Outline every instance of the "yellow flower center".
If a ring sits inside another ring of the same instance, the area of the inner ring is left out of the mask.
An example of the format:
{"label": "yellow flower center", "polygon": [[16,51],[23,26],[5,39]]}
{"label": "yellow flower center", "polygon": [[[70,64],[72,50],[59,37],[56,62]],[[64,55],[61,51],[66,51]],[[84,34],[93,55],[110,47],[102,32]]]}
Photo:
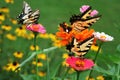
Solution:
{"label": "yellow flower center", "polygon": [[99,37],[102,39],[106,39],[106,36],[103,35]]}
{"label": "yellow flower center", "polygon": [[84,63],[85,64],[83,61],[79,60],[77,61],[76,62],[76,66],[79,67],[84,67]]}

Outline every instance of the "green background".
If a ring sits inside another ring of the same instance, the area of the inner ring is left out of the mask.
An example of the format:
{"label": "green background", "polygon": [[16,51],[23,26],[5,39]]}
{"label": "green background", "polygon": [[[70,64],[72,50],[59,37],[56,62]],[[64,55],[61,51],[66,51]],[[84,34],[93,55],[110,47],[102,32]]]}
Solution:
{"label": "green background", "polygon": [[[92,26],[91,28],[95,29],[95,31],[104,32],[114,37],[114,41],[110,42],[106,42],[102,47],[102,51],[104,52],[105,56],[107,56],[107,54],[115,55],[119,55],[119,54],[116,49],[118,45],[119,44],[120,44],[120,8],[120,0],[25,0],[31,7],[34,10],[39,9],[40,11],[40,16],[39,23],[43,24],[46,29],[48,33],[52,33],[54,34],[58,31],[58,27],[59,23],[65,22],[69,23],[69,18],[74,14],[78,14],[80,13],[79,8],[83,5],[88,5],[92,6],[92,9],[94,9],[98,10],[100,15],[102,15],[101,19]],[[13,54],[9,54],[9,53],[8,51],[12,52],[15,50],[27,50],[28,45],[33,43],[31,42],[27,42],[30,44],[25,44],[24,40],[20,38],[20,40],[18,37],[17,41],[14,41],[12,42],[8,40],[4,40],[6,41],[8,41],[4,44],[5,48],[9,48],[9,50],[4,52],[6,53],[3,54],[8,54],[10,55],[9,56],[9,57]],[[23,0],[14,0],[14,4],[7,4],[2,0],[0,0],[0,7],[9,7],[10,11],[10,16],[11,18],[15,18],[20,14],[22,10]],[[40,43],[40,47],[45,48],[50,47],[51,42],[49,40],[45,40],[45,41],[41,39]],[[60,55],[61,55],[61,52],[64,52],[60,50],[55,51],[57,52],[55,60]],[[15,29],[22,25],[13,25],[12,27]],[[5,24],[11,25],[12,24],[6,21]],[[0,64],[6,65],[5,64],[3,59],[3,62],[0,62]],[[4,55],[0,60],[5,58]],[[10,51],[10,49],[12,47],[13,51]],[[4,74],[0,75],[3,77]],[[21,63],[24,59],[24,57],[22,61],[21,59]],[[102,59],[100,56],[99,59]],[[16,46],[17,44],[17,48]],[[58,54],[59,54],[58,56],[57,55]],[[59,61],[61,61],[60,59]]]}

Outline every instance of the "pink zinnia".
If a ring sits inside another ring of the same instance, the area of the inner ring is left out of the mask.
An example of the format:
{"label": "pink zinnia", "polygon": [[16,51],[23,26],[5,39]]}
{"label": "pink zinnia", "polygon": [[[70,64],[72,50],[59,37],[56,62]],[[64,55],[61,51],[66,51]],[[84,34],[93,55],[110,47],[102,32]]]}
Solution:
{"label": "pink zinnia", "polygon": [[66,63],[72,68],[78,71],[82,71],[86,70],[91,69],[94,65],[93,61],[89,59],[82,59],[78,57],[70,57],[66,59]]}
{"label": "pink zinnia", "polygon": [[31,25],[27,25],[26,29],[34,32],[42,33],[42,34],[46,33],[46,29],[40,24],[29,24]]}
{"label": "pink zinnia", "polygon": [[88,5],[83,5],[80,9],[81,14],[82,13],[86,11],[90,6]]}

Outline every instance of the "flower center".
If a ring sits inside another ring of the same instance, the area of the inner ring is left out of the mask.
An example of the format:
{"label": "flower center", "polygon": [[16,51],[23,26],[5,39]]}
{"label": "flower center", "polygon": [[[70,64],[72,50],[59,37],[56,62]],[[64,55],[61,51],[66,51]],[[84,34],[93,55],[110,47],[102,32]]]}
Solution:
{"label": "flower center", "polygon": [[106,36],[102,35],[99,37],[102,39],[106,39]]}
{"label": "flower center", "polygon": [[39,28],[38,26],[33,26],[33,30],[37,31]]}
{"label": "flower center", "polygon": [[85,64],[82,60],[78,60],[77,62],[76,60],[76,66],[79,67],[84,67],[84,63]]}
{"label": "flower center", "polygon": [[12,63],[14,67],[15,66],[17,65],[17,62],[14,62]]}

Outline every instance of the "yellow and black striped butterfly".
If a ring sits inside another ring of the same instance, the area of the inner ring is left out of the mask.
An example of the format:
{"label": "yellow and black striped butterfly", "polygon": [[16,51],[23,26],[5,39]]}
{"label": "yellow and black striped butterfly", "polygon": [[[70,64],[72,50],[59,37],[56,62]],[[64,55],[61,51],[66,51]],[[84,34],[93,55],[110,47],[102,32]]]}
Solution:
{"label": "yellow and black striped butterfly", "polygon": [[90,14],[92,11],[90,6],[86,11],[81,14],[76,15],[72,15],[70,18],[71,27],[75,30],[80,32],[88,28],[94,23],[98,20],[100,19],[101,15],[92,16],[91,18]]}
{"label": "yellow and black striped butterfly", "polygon": [[62,22],[64,23],[60,23],[59,25],[64,31],[65,32],[69,33],[72,29],[71,27],[66,24],[68,23]]}
{"label": "yellow and black striped butterfly", "polygon": [[37,23],[37,22],[39,18],[40,14],[39,10],[32,11],[32,10],[28,3],[24,1],[23,4],[23,9],[21,14],[19,14],[18,18],[17,16],[18,20],[18,23],[24,24],[28,24]]}
{"label": "yellow and black striped butterfly", "polygon": [[93,43],[94,37],[92,37],[94,36],[90,37],[81,42],[78,42],[74,37],[72,41],[69,45],[66,46],[67,51],[68,50],[70,51],[68,52],[75,53],[75,55],[80,56],[80,57],[86,55],[84,54],[88,54],[87,53],[90,49],[90,48]]}

